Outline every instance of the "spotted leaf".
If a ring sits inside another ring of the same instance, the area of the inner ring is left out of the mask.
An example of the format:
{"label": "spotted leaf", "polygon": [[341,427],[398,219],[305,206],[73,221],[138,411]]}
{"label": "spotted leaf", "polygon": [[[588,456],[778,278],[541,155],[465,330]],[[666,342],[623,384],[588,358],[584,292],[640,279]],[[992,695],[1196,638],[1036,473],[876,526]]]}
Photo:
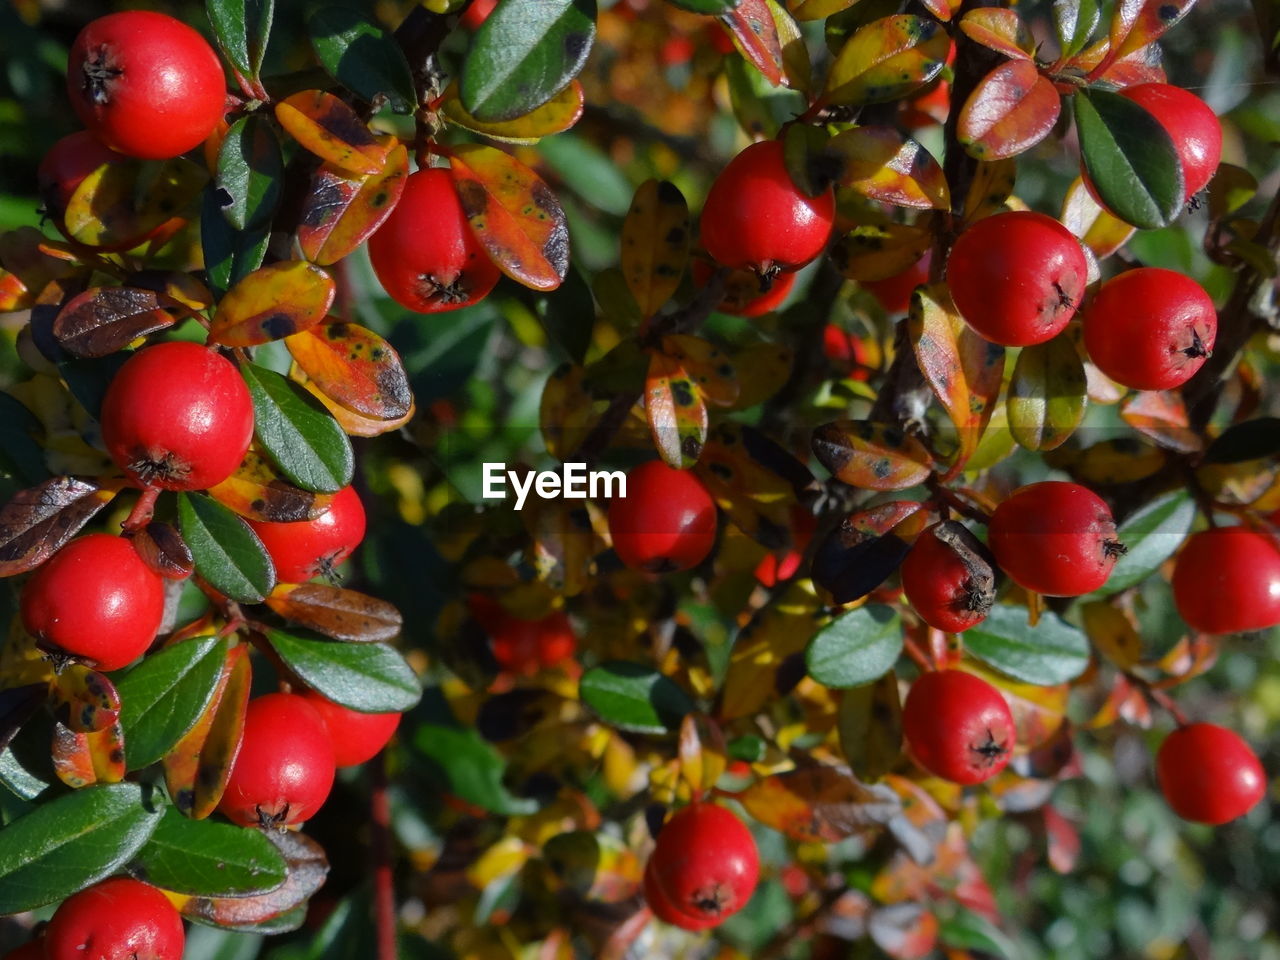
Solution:
{"label": "spotted leaf", "polygon": [[736,47],[746,60],[750,63],[774,86],[784,85],[787,81],[783,65],[783,47],[770,5],[764,0],[742,0],[733,9],[722,15],[720,19],[728,29]]}
{"label": "spotted leaf", "polygon": [[688,205],[679,189],[670,182],[651,179],[642,184],[635,195],[623,224],[621,238],[621,268],[628,288],[644,316],[654,315],[674,293],[683,275],[688,259],[690,229]]}
{"label": "spotted leaf", "polygon": [[580,367],[566,363],[554,370],[544,386],[541,399],[539,421],[544,442],[548,453],[562,460],[568,459],[581,444],[599,417],[593,408],[594,400],[584,386],[584,370]]}
{"label": "spotted leaf", "polygon": [[122,350],[135,339],[171,326],[176,318],[165,309],[179,304],[152,291],[127,287],[96,287],[85,291],[68,301],[59,312],[53,324],[53,334],[65,350],[79,357],[101,357]]}
{"label": "spotted leaf", "polygon": [[404,417],[410,410],[413,400],[408,378],[399,355],[391,344],[374,332],[357,324],[333,321],[286,338],[285,344],[295,362],[312,384],[336,403],[363,417],[376,420],[394,420]]}
{"label": "spotted leaf", "polygon": [[841,166],[838,183],[871,199],[900,206],[924,209],[950,209],[950,198],[946,178],[936,159],[919,143],[890,127],[862,126],[845,131],[832,139],[827,146],[825,154],[839,158]]}
{"label": "spotted leaf", "polygon": [[371,175],[381,172],[385,166],[388,144],[376,138],[352,107],[334,95],[320,90],[307,90],[295,94],[277,103],[274,110],[277,121],[300,145],[323,160],[350,174]]}
{"label": "spotted leaf", "polygon": [[651,355],[644,393],[645,410],[654,444],[663,460],[674,468],[681,469],[693,466],[701,454],[707,436],[708,416],[705,402],[692,377],[678,360],[655,350]]}
{"label": "spotted leaf", "polygon": [[439,109],[448,123],[497,141],[516,144],[532,144],[545,137],[568,130],[578,122],[584,110],[584,89],[576,78],[548,101],[530,112],[512,119],[497,121],[482,121],[471,115],[461,103],[456,83],[449,85]]}
{"label": "spotted leaf", "polygon": [[87,733],[103,730],[116,722],[121,710],[120,697],[110,678],[81,664],[70,664],[56,673],[50,691],[49,705],[58,721],[74,732]]}
{"label": "spotted leaf", "polygon": [[1195,0],[1118,0],[1114,9],[1109,31],[1109,40],[1117,60],[1150,45],[1186,15],[1194,4]]}
{"label": "spotted leaf", "polygon": [[332,501],[333,495],[308,491],[289,483],[277,471],[271,462],[254,449],[249,449],[238,468],[225,480],[209,489],[209,494],[216,500],[246,519],[271,522],[295,522],[315,519],[325,513]]}
{"label": "spotted leaf", "polygon": [[103,165],[87,175],[76,188],[67,204],[63,222],[71,239],[91,246],[114,248],[135,244],[165,223],[188,212],[208,179],[208,173],[200,165],[179,157],[161,162],[126,161]]}
{"label": "spotted leaf", "polygon": [[267,606],[279,615],[334,639],[349,642],[377,642],[389,640],[399,635],[403,622],[399,611],[390,603],[355,591],[321,583],[279,584],[266,599]]}
{"label": "spotted leaf", "polygon": [[103,489],[93,483],[68,476],[52,477],[37,486],[15,493],[0,510],[0,576],[12,576],[30,571],[41,564],[73,537],[84,525],[114,497],[116,491]]}
{"label": "spotted leaf", "polygon": [[882,491],[903,489],[922,483],[931,473],[932,458],[921,442],[895,426],[867,421],[843,420],[822,425],[814,431],[812,446],[817,459],[841,481],[856,488]]}
{"label": "spotted leaf", "polygon": [[369,176],[353,177],[331,164],[322,165],[313,176],[311,188],[304,201],[297,233],[300,250],[305,258],[322,266],[334,263],[350,254],[369,238],[388,217],[400,200],[408,175],[408,151],[403,145],[395,144],[387,153],[379,170]]}
{"label": "spotted leaf", "polygon": [[876,20],[858,30],[843,46],[832,65],[822,101],[829,104],[852,106],[890,101],[902,98],[931,81],[942,71],[951,40],[937,21],[911,15],[899,14]]}
{"label": "spotted leaf", "polygon": [[968,223],[1007,209],[1006,205],[1013,193],[1017,175],[1017,162],[1011,158],[979,162],[965,200],[964,209],[964,220]]}
{"label": "spotted leaf", "polygon": [[332,277],[318,266],[301,261],[284,261],[255,270],[237,284],[221,301],[211,326],[209,341],[225,346],[240,347],[254,346],[285,338],[312,328],[323,320],[333,302],[336,288]]}
{"label": "spotted leaf", "polygon": [[1145,391],[1137,392],[1126,398],[1120,405],[1120,417],[1136,430],[1145,435],[1158,446],[1177,453],[1192,454],[1201,452],[1204,448],[1204,441],[1200,434],[1190,427],[1188,411],[1180,391]]}
{"label": "spotted leaf", "polygon": [[860,281],[882,280],[902,273],[923,257],[933,244],[932,232],[926,227],[904,224],[860,225],[840,239],[832,248],[830,256],[835,264],[847,278]]}
{"label": "spotted leaf", "polygon": [[957,136],[970,155],[986,161],[1012,157],[1026,151],[1049,135],[1056,123],[1061,110],[1061,98],[1052,82],[1040,73],[1032,60],[1011,60],[994,69],[980,80],[961,110]]}
{"label": "spotted leaf", "polygon": [[1035,52],[1035,40],[1022,18],[1016,11],[1006,8],[989,7],[971,10],[963,16],[960,22],[961,31],[969,38],[1007,57],[1017,60],[1032,60]]}
{"label": "spotted leaf", "polygon": [[180,907],[183,915],[201,922],[226,927],[248,926],[265,923],[300,908],[324,883],[328,870],[327,858],[319,844],[302,833],[283,830],[266,830],[261,833],[274,845],[283,857],[287,870],[285,882],[269,892],[255,896],[222,898],[192,897]]}
{"label": "spotted leaf", "polygon": [[662,351],[681,365],[706,401],[718,406],[732,407],[738,399],[739,385],[732,360],[723,349],[702,338],[686,335],[668,335],[662,339]]}
{"label": "spotted leaf", "polygon": [[99,730],[88,732],[78,732],[59,722],[55,722],[51,754],[54,770],[59,779],[68,786],[76,790],[95,784],[110,784],[122,782],[126,772],[123,734],[119,721],[115,721]]}
{"label": "spotted leaf", "polygon": [[881,785],[870,786],[860,783],[847,768],[813,765],[761,779],[737,797],[754,819],[801,842],[835,843],[863,829],[884,825],[900,813],[903,804],[893,791]]}

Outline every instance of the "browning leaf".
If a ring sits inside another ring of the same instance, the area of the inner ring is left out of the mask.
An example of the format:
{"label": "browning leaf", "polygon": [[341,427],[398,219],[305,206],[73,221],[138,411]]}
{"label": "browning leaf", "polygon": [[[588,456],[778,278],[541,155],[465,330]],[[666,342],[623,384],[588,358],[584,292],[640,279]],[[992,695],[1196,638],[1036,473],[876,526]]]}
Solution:
{"label": "browning leaf", "polygon": [[40,565],[67,542],[100,510],[113,499],[114,491],[105,490],[92,483],[69,476],[52,477],[35,487],[20,491],[0,510],[0,576],[12,576],[29,571]]}
{"label": "browning leaf", "polygon": [[152,522],[133,536],[133,545],[146,564],[160,576],[173,580],[185,580],[194,573],[194,561],[191,551],[175,527],[167,523]]}
{"label": "browning leaf", "polygon": [[276,917],[304,904],[324,883],[329,867],[326,855],[318,843],[301,833],[290,831],[266,830],[265,835],[283,855],[288,870],[285,882],[273,891],[258,896],[235,898],[192,898],[181,907],[183,916],[218,925],[231,927],[258,924]]}
{"label": "browning leaf", "polygon": [[404,622],[399,612],[391,603],[355,591],[325,584],[279,584],[266,600],[266,604],[279,615],[337,640],[349,642],[382,642],[398,636]]}
{"label": "browning leaf", "polygon": [[65,350],[79,357],[102,357],[119,351],[135,339],[168,327],[174,323],[174,317],[165,310],[180,305],[168,298],[149,290],[124,287],[91,288],[73,298],[62,308],[54,322],[53,333]]}

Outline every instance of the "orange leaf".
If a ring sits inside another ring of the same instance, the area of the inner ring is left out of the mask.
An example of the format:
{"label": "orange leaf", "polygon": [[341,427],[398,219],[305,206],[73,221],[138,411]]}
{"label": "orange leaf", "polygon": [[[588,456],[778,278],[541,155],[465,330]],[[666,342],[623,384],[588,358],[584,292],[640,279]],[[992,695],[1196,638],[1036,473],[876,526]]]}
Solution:
{"label": "orange leaf", "polygon": [[1041,74],[1033,61],[1015,60],[1001,65],[989,73],[979,82],[962,109],[958,127],[959,138],[971,155],[983,161],[1015,156],[1037,144],[1052,131],[1061,111],[1061,99],[1053,83]]}
{"label": "orange leaf", "polygon": [[950,37],[937,21],[912,15],[897,14],[876,20],[862,27],[845,43],[832,64],[822,102],[850,106],[898,100],[930,82],[942,71],[951,43]]}
{"label": "orange leaf", "polygon": [[413,398],[408,379],[399,355],[391,344],[374,332],[357,324],[334,321],[286,338],[285,343],[294,361],[316,388],[327,395],[336,403],[363,417],[374,420],[396,420],[405,416],[412,406]]}
{"label": "orange leaf", "polygon": [[930,248],[933,242],[933,234],[927,227],[892,223],[857,227],[834,245],[830,255],[836,265],[847,278],[860,281],[875,281],[897,276],[917,262]]}
{"label": "orange leaf", "polygon": [[582,116],[584,105],[584,91],[580,80],[574,79],[554,97],[531,112],[512,120],[491,122],[477,120],[466,111],[458,97],[458,86],[455,81],[446,89],[440,111],[449,123],[498,141],[519,144],[532,144],[544,137],[565,131],[574,126]]}
{"label": "orange leaf", "polygon": [[296,363],[291,366],[289,377],[302,385],[326,407],[346,433],[351,436],[370,437],[378,436],[398,429],[410,421],[416,412],[416,407],[411,401],[409,409],[401,417],[385,420],[365,417],[342,406],[332,399],[315,383],[309,379]]}
{"label": "orange leaf", "polygon": [[309,330],[324,319],[334,299],[336,286],[328,273],[313,264],[301,261],[284,261],[255,270],[234,286],[223,298],[213,319],[209,336],[210,342],[233,347],[255,346]]}
{"label": "orange leaf", "polygon": [[107,728],[118,720],[121,707],[119,694],[108,677],[81,664],[73,662],[56,673],[50,691],[50,707],[58,721],[77,733],[96,732]]}
{"label": "orange leaf", "polygon": [[895,426],[867,421],[842,420],[825,424],[815,429],[812,439],[813,450],[819,461],[841,481],[855,488],[884,491],[904,489],[923,482],[931,473],[932,459],[928,451],[919,440]]}
{"label": "orange leaf", "polygon": [[79,183],[67,204],[63,219],[69,238],[90,246],[118,249],[134,246],[192,204],[208,179],[208,171],[185,158],[177,157],[163,162],[128,160],[104,165],[91,172]]}
{"label": "orange leaf", "polygon": [[738,795],[738,799],[753,818],[801,842],[835,843],[861,830],[882,825],[899,812],[901,803],[893,792],[886,787],[861,785],[846,769],[829,766],[812,766],[768,777],[757,782]]}
{"label": "orange leaf", "polygon": [[708,417],[705,403],[692,378],[679,360],[655,350],[651,355],[644,393],[644,405],[653,441],[662,459],[673,468],[684,469],[694,465],[701,454],[707,435]]}
{"label": "orange leaf", "polygon": [[1189,424],[1188,412],[1181,393],[1176,391],[1145,391],[1135,393],[1122,402],[1120,409],[1121,419],[1148,437],[1158,446],[1179,453],[1197,453],[1203,450],[1204,440]]}
{"label": "orange leaf", "polygon": [[1196,0],[1117,0],[1109,30],[1109,41],[1112,48],[1116,50],[1116,60],[1121,59],[1151,44],[1185,16]]}
{"label": "orange leaf", "polygon": [[1014,60],[1032,60],[1035,50],[1035,40],[1017,12],[1011,9],[990,7],[971,10],[960,20],[960,29],[971,39]]}
{"label": "orange leaf", "polygon": [[919,143],[890,127],[864,126],[844,131],[829,142],[824,152],[840,159],[842,167],[838,179],[839,183],[872,199],[900,206],[925,209],[950,209],[950,198],[945,174],[936,159]]}
{"label": "orange leaf", "polygon": [[627,286],[644,316],[654,315],[675,292],[683,275],[688,258],[690,235],[689,210],[683,194],[671,182],[649,179],[637,189],[622,227],[621,268]]}
{"label": "orange leaf", "polygon": [[209,489],[210,496],[247,519],[272,522],[293,522],[316,519],[327,511],[334,495],[316,493],[299,488],[281,478],[269,460],[250,448],[238,468],[225,480]]}
{"label": "orange leaf", "polygon": [[464,212],[476,237],[502,272],[516,281],[535,290],[554,290],[566,277],[569,261],[569,239],[565,214],[553,192],[533,171],[501,150],[483,145],[462,145],[452,148],[450,168]]}
{"label": "orange leaf", "polygon": [[331,264],[350,254],[370,237],[386,219],[400,200],[408,175],[408,151],[398,142],[388,152],[379,171],[371,175],[354,179],[329,163],[323,166],[313,176],[312,186],[304,203],[297,234],[300,250],[307,259],[321,265]]}
{"label": "orange leaf", "polygon": [[282,127],[302,146],[320,158],[352,174],[371,175],[379,173],[384,167],[388,144],[379,141],[351,107],[336,96],[320,90],[307,90],[295,94],[276,104],[275,115]]}
{"label": "orange leaf", "polygon": [[739,52],[774,86],[784,85],[787,81],[783,68],[783,50],[777,27],[768,4],[763,0],[741,0],[737,7],[719,17],[728,29]]}

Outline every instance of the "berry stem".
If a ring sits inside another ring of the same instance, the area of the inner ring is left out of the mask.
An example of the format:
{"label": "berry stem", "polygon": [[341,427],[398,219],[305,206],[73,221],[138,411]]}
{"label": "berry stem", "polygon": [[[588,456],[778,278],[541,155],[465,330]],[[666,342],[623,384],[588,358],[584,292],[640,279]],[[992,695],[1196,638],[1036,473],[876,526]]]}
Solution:
{"label": "berry stem", "polygon": [[919,645],[914,638],[907,635],[904,639],[904,650],[922,672],[931,672],[937,669],[931,658]]}
{"label": "berry stem", "polygon": [[150,523],[154,515],[154,508],[161,491],[156,487],[144,487],[141,492],[129,515],[121,525],[122,530],[128,534],[134,533]]}

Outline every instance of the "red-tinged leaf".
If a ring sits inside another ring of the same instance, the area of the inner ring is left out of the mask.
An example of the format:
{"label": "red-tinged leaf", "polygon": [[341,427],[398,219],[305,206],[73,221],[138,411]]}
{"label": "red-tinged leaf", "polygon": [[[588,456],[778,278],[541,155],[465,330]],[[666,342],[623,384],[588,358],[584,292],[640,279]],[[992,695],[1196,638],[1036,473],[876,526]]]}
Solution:
{"label": "red-tinged leaf", "polygon": [[28,308],[35,303],[35,292],[29,290],[17,276],[0,267],[0,313],[12,312]]}
{"label": "red-tinged leaf", "polygon": [[897,100],[930,82],[942,71],[951,43],[949,36],[937,21],[912,15],[898,14],[877,20],[859,29],[843,46],[832,65],[821,101],[826,104],[852,106]]}
{"label": "red-tinged leaf", "polygon": [[873,281],[886,279],[902,273],[923,257],[933,244],[933,234],[927,227],[902,224],[886,224],[857,227],[837,242],[831,250],[830,256],[838,268],[847,278],[860,281]]}
{"label": "red-tinged leaf", "polygon": [[531,112],[507,121],[480,121],[467,112],[460,101],[456,82],[450,84],[444,95],[440,110],[447,122],[494,140],[516,144],[532,144],[545,137],[566,131],[575,125],[582,116],[585,97],[581,82],[575,78],[554,97]]}
{"label": "red-tinged leaf", "polygon": [[1006,8],[989,7],[968,11],[960,21],[960,28],[967,37],[1005,56],[1018,60],[1033,60],[1036,46],[1036,42],[1022,18],[1016,11]]}
{"label": "red-tinged leaf", "polygon": [[737,401],[739,393],[739,383],[733,362],[726,352],[705,339],[688,335],[667,335],[662,339],[662,352],[677,362],[685,371],[701,395],[707,402],[718,406],[731,407]]}
{"label": "red-tinged leaf", "polygon": [[111,249],[127,249],[146,239],[148,234],[189,209],[210,177],[203,167],[181,156],[160,162],[129,159],[104,165],[89,173],[76,188],[67,204],[63,220],[69,237],[88,246]]}
{"label": "red-tinged leaf", "polygon": [[1074,869],[1081,851],[1081,838],[1075,824],[1068,820],[1052,805],[1046,805],[1041,809],[1045,828],[1049,863],[1052,869],[1061,874],[1071,873]]}
{"label": "red-tinged leaf", "polygon": [[941,21],[950,22],[962,6],[962,0],[921,0],[924,7],[934,16]]}
{"label": "red-tinged leaf", "polygon": [[370,175],[379,173],[383,169],[387,152],[387,144],[378,140],[351,106],[332,94],[319,90],[310,90],[297,93],[276,104],[274,112],[279,123],[300,145],[325,161],[355,175]]}
{"label": "red-tinged leaf", "polygon": [[676,291],[686,267],[690,240],[689,208],[683,194],[670,182],[650,179],[638,188],[623,224],[621,238],[621,269],[628,288],[644,316],[654,315]]}
{"label": "red-tinged leaf", "polygon": [[1120,415],[1124,421],[1153,441],[1157,446],[1179,453],[1187,454],[1198,453],[1204,449],[1204,441],[1200,434],[1191,428],[1187,409],[1181,393],[1176,391],[1145,391],[1135,393],[1120,404]]}
{"label": "red-tinged leaf", "polygon": [[178,304],[149,290],[121,287],[111,288],[91,288],[73,298],[61,309],[53,324],[53,335],[68,352],[80,357],[103,357],[123,349],[136,339],[171,326],[176,320],[166,309]]}
{"label": "red-tinged leaf", "polygon": [[738,795],[738,799],[754,819],[801,842],[834,844],[866,828],[882,826],[901,811],[901,803],[894,791],[879,785],[868,786],[857,781],[847,769],[829,766],[811,766],[771,776],[758,781]]}
{"label": "red-tinged leaf", "polygon": [[51,478],[35,487],[19,491],[0,510],[0,576],[12,576],[30,571],[41,564],[76,534],[86,523],[114,497],[115,491],[103,489],[93,483],[72,477],[60,476]]}
{"label": "red-tinged leaf", "polygon": [[102,729],[92,732],[78,732],[59,722],[55,722],[51,752],[51,757],[55,773],[62,782],[75,790],[95,784],[120,783],[124,778],[126,771],[122,728],[117,720]]}
{"label": "red-tinged leaf", "polygon": [[365,417],[342,406],[332,399],[313,382],[294,364],[290,371],[290,378],[301,384],[327,408],[343,430],[350,436],[373,437],[400,429],[413,418],[416,412],[416,406],[411,402],[410,407],[402,417],[386,420]]}
{"label": "red-tinged leaf", "polygon": [[191,576],[194,571],[194,560],[189,548],[175,527],[167,523],[151,522],[133,536],[133,544],[139,555],[152,570],[166,579],[183,580]]}
{"label": "red-tinged leaf", "polygon": [[1186,15],[1194,4],[1195,0],[1117,0],[1109,30],[1109,41],[1117,60],[1152,44]]}
{"label": "red-tinged leaf", "polygon": [[404,622],[398,610],[390,603],[355,591],[325,584],[310,583],[301,585],[279,584],[266,599],[267,606],[280,616],[334,639],[349,642],[378,642],[390,640],[399,635]]}
{"label": "red-tinged leaf", "polygon": [[922,443],[896,426],[866,421],[843,420],[825,424],[815,429],[812,440],[813,451],[821,463],[842,482],[859,489],[887,491],[904,489],[924,482],[931,473],[933,459]]}
{"label": "red-tinged leaf", "polygon": [[678,360],[655,350],[651,355],[644,393],[644,405],[653,442],[662,459],[673,468],[686,469],[697,463],[706,441],[708,422],[706,404],[694,381]]}
{"label": "red-tinged leaf", "polygon": [[221,799],[232,765],[239,750],[252,679],[248,647],[241,645],[229,649],[224,668],[208,706],[194,726],[163,759],[166,787],[171,798],[181,812],[192,819],[204,819],[212,813]]}
{"label": "red-tinged leaf", "polygon": [[[1162,65],[1161,47],[1157,44],[1150,44],[1130,52],[1106,66],[1096,80],[1103,81],[1117,88],[1123,88],[1143,83],[1162,83],[1168,81]],[[1100,66],[1110,51],[1110,39],[1104,38],[1080,53],[1069,62],[1069,66],[1079,71],[1090,72]]]}
{"label": "red-tinged leaf", "polygon": [[501,150],[483,145],[461,145],[452,149],[450,168],[464,212],[476,237],[502,272],[517,282],[533,289],[546,291],[556,289],[566,276],[569,262],[569,239],[565,214],[553,192],[533,171]]}
{"label": "red-tinged leaf", "polygon": [[209,489],[208,493],[225,506],[247,519],[271,522],[294,522],[315,519],[327,511],[334,495],[316,493],[298,488],[280,477],[270,461],[251,448],[235,472],[225,480]]}
{"label": "red-tinged leaf", "polygon": [[119,694],[108,677],[81,664],[69,664],[56,674],[50,690],[50,706],[57,720],[76,733],[97,732],[117,722],[121,707]]}
{"label": "red-tinged leaf", "polygon": [[1108,257],[1123,247],[1136,231],[1135,227],[1116,217],[1096,202],[1081,178],[1076,178],[1067,192],[1063,205],[1060,218],[1061,222],[1086,245],[1098,260]]}
{"label": "red-tinged leaf", "polygon": [[783,67],[783,49],[773,15],[766,0],[741,0],[737,7],[721,16],[721,20],[729,30],[735,45],[746,60],[754,66],[773,86],[780,86],[788,82]]}
{"label": "red-tinged leaf", "polygon": [[901,903],[875,909],[869,916],[868,929],[872,939],[878,947],[895,960],[919,960],[930,955],[936,946],[939,928],[937,917],[918,903]]}
{"label": "red-tinged leaf", "polygon": [[1033,60],[1013,60],[998,66],[980,81],[962,108],[957,135],[969,154],[981,160],[1013,157],[1029,149],[1049,135],[1056,123],[1061,110],[1061,98],[1051,80],[1041,75]]}
{"label": "red-tinged leaf", "polygon": [[394,209],[402,194],[409,172],[407,148],[397,143],[391,147],[378,172],[356,179],[330,164],[320,167],[313,176],[311,188],[304,202],[297,233],[300,250],[305,258],[322,266],[330,265],[352,253],[378,229]]}
{"label": "red-tinged leaf", "polygon": [[899,568],[915,537],[927,522],[928,514],[918,512],[921,504],[911,501],[894,501],[876,506],[847,517],[820,542],[812,560],[811,575],[814,582],[831,594],[831,601],[838,604],[851,603],[870,594]]}
{"label": "red-tinged leaf", "polygon": [[1156,662],[1155,666],[1170,676],[1156,685],[1162,688],[1169,688],[1200,675],[1215,664],[1221,649],[1220,639],[1216,636],[1198,633],[1181,639],[1163,656]]}
{"label": "red-tinged leaf", "polygon": [[312,263],[291,260],[273,264],[255,270],[238,283],[223,297],[213,319],[209,335],[210,342],[233,347],[256,346],[303,332],[322,322],[334,300],[336,287],[331,275]]}
{"label": "red-tinged leaf", "polygon": [[836,182],[871,199],[908,208],[950,210],[950,197],[945,174],[936,159],[919,143],[890,127],[864,126],[844,131],[829,141],[825,151],[827,155],[839,159],[841,168]]}
{"label": "red-tinged leaf", "polygon": [[294,361],[310,382],[334,402],[360,416],[374,420],[397,420],[406,416],[412,407],[413,399],[407,375],[398,353],[388,341],[365,327],[340,321],[322,324],[308,331],[286,338],[285,343]]}
{"label": "red-tinged leaf", "polygon": [[271,892],[250,897],[224,898],[195,897],[186,901],[181,908],[182,915],[207,923],[229,927],[246,926],[265,922],[303,905],[324,883],[329,867],[325,852],[318,843],[301,833],[282,830],[267,830],[263,833],[277,848],[283,856],[287,869],[286,882]]}
{"label": "red-tinged leaf", "polygon": [[973,331],[953,307],[945,284],[937,284],[916,291],[908,322],[908,331],[919,367],[957,430],[960,443],[948,476],[959,472],[977,447],[995,406],[1003,381],[1005,351],[1002,346],[990,343]]}

